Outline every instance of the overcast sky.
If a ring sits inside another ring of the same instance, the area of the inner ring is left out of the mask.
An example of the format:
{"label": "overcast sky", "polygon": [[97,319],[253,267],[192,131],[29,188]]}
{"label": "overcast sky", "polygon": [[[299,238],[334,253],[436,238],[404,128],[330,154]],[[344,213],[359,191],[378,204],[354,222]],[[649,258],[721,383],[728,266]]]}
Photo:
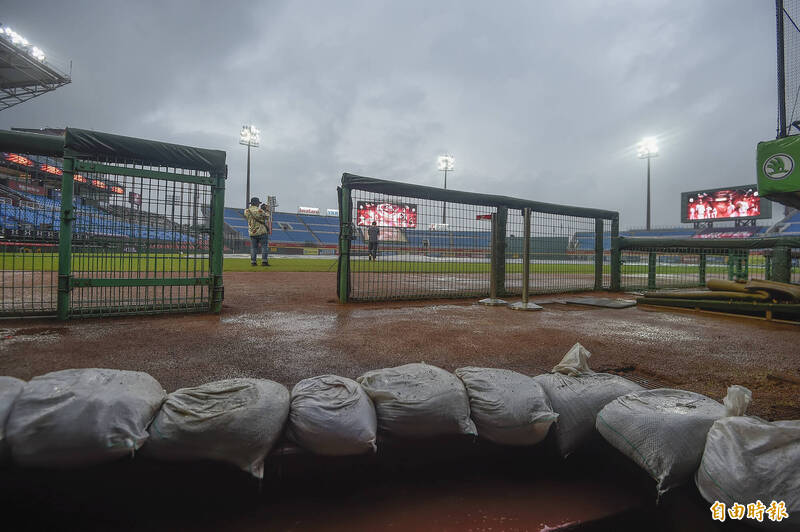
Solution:
{"label": "overcast sky", "polygon": [[756,142],[776,137],[775,3],[764,0],[574,0],[479,2],[462,0],[330,1],[56,1],[4,0],[1,21],[44,50],[54,63],[72,64],[72,84],[0,113],[0,127],[76,127],[224,150],[229,166],[226,206],[244,206],[246,148],[237,144],[240,126],[251,123],[262,129],[261,147],[252,150],[252,194],[277,196],[281,211],[295,211],[299,205],[333,209],[342,172],[441,187],[435,159],[445,151],[454,154],[456,170],[447,176],[449,188],[621,211],[621,228],[642,227],[645,221],[645,161],[636,158],[636,142],[645,136],[657,136],[661,155],[652,161],[653,226],[678,226],[680,191],[754,183]]}

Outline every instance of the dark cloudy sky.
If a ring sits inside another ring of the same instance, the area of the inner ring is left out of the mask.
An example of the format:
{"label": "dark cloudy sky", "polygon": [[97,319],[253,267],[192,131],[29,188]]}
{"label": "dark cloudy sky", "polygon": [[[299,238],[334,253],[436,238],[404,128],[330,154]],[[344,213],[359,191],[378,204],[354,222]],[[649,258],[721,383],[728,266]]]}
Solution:
{"label": "dark cloudy sky", "polygon": [[776,137],[775,3],[764,0],[543,0],[484,2],[462,0],[330,1],[52,1],[4,0],[0,20],[43,49],[55,63],[72,63],[73,84],[0,113],[0,128],[72,126],[225,150],[229,167],[227,206],[244,204],[245,148],[237,143],[241,125],[252,122],[262,130],[262,145],[252,152],[253,193],[277,195],[281,210],[293,211],[300,205],[334,209],[341,173],[346,172],[427,185],[442,185],[435,158],[447,150],[455,156],[456,172],[448,176],[448,187],[621,211],[622,228],[644,226],[645,162],[636,158],[635,142],[647,135],[659,137],[661,156],[653,160],[653,225],[679,225],[679,192],[755,182],[755,143]]}

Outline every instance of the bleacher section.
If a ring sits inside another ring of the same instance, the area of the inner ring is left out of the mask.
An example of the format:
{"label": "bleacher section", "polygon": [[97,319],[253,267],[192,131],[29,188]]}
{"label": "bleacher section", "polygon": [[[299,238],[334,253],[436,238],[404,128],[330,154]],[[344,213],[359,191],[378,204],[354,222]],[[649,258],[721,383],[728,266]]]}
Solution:
{"label": "bleacher section", "polygon": [[800,210],[789,215],[779,222],[776,225],[781,235],[791,236],[800,235]]}
{"label": "bleacher section", "polygon": [[[131,223],[109,212],[103,211],[93,206],[87,205],[80,201],[75,201],[75,219],[73,223],[73,235],[78,238],[95,236],[136,238],[146,240],[167,241],[173,243],[195,243],[195,238],[165,227],[146,227]],[[57,233],[60,229],[60,202],[46,197],[4,188],[3,195],[11,203],[0,203],[0,229],[11,230],[24,229],[45,230]],[[168,224],[165,218],[161,225]],[[12,204],[16,201],[17,205]]]}

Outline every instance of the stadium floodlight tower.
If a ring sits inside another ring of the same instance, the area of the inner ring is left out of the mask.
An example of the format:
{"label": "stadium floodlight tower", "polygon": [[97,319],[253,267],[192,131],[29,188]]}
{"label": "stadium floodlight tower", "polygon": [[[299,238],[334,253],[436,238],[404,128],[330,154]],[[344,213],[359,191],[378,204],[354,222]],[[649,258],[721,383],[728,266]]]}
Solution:
{"label": "stadium floodlight tower", "polygon": [[649,232],[651,228],[651,178],[650,159],[658,156],[658,146],[654,137],[645,137],[638,145],[637,150],[637,154],[640,159],[647,159],[647,184],[646,207],[646,228]]}
{"label": "stadium floodlight tower", "polygon": [[48,61],[44,52],[8,26],[0,23],[0,111],[56,89],[71,82],[71,76],[62,69],[56,67]]}
{"label": "stadium floodlight tower", "polygon": [[[438,156],[438,170],[444,172],[444,189],[448,188],[447,187],[447,172],[450,171],[450,172],[454,171],[454,156],[447,154]],[[442,223],[446,225],[446,202],[443,206],[443,210]]]}
{"label": "stadium floodlight tower", "polygon": [[246,198],[245,207],[248,206],[251,198],[250,193],[250,151],[251,147],[258,147],[260,142],[260,132],[254,125],[243,125],[240,134],[239,144],[246,145],[247,147],[247,159],[246,182]]}

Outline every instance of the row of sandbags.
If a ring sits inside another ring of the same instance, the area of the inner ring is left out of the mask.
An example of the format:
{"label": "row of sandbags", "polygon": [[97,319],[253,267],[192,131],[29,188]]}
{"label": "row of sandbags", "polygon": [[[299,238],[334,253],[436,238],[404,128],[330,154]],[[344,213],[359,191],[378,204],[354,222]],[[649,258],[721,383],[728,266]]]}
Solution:
{"label": "row of sandbags", "polygon": [[65,370],[37,377],[28,382],[0,376],[0,461],[10,453],[16,463],[25,466],[68,467],[108,461],[137,450],[165,460],[212,459],[232,463],[260,478],[263,474],[263,461],[285,428],[288,439],[314,453],[332,455],[357,454],[374,450],[378,430],[400,438],[422,438],[460,434],[477,435],[503,445],[533,445],[544,439],[552,425],[558,452],[567,457],[597,432],[656,479],[660,493],[695,478],[704,497],[726,493],[760,494],[757,498],[782,497],[788,508],[800,510],[800,421],[768,422],[743,415],[750,400],[749,390],[733,386],[722,404],[702,395],[671,389],[647,390],[619,376],[592,372],[587,363],[591,353],[577,343],[551,373],[530,377],[509,370],[467,367],[451,373],[431,365],[412,364],[368,372],[356,381],[329,374],[300,381],[290,393],[283,385],[264,379],[232,379],[178,390],[168,395],[154,379],[145,373],[102,369]]}
{"label": "row of sandbags", "polygon": [[[260,478],[263,473],[263,460],[282,433],[308,451],[328,455],[347,455],[374,451],[378,430],[394,437],[419,439],[458,434],[477,435],[496,443],[510,445],[533,445],[543,440],[556,419],[556,441],[564,457],[592,435],[596,413],[607,401],[641,387],[618,376],[599,374],[571,377],[559,374],[530,377],[505,369],[465,367],[453,373],[422,363],[367,372],[355,381],[330,374],[303,380],[290,393],[283,385],[264,379],[231,379],[178,390],[167,395],[157,381],[145,373],[104,369],[76,369],[54,372],[25,381],[0,376],[0,460],[10,457],[21,466],[66,467],[86,465],[110,460],[140,450],[154,457],[171,460],[212,459],[232,463]],[[577,343],[561,363],[578,360],[585,349]]]}

